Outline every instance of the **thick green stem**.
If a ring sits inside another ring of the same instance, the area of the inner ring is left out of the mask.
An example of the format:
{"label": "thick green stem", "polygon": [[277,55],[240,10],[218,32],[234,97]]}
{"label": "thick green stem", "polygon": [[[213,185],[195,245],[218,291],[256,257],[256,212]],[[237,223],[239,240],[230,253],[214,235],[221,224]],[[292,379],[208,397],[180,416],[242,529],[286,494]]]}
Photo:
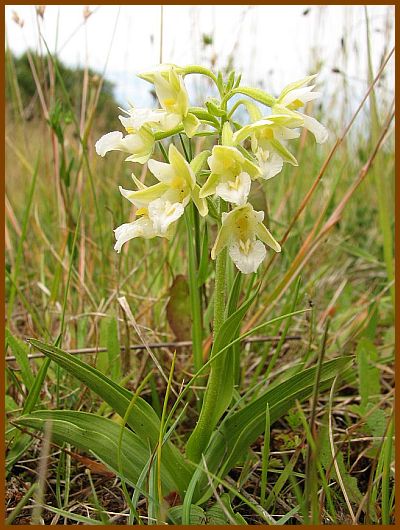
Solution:
{"label": "thick green stem", "polygon": [[[196,462],[200,461],[202,455],[208,443],[215,426],[214,420],[216,408],[216,403],[218,403],[220,389],[224,382],[224,373],[225,356],[219,356],[212,365],[211,368],[203,403],[198,422],[193,432],[188,441],[186,451],[189,458]],[[225,247],[218,255],[216,261],[216,265],[214,295],[214,323],[213,329],[214,341],[224,321],[225,307],[226,277],[226,265],[227,251]]]}
{"label": "thick green stem", "polygon": [[[203,403],[198,422],[193,432],[188,441],[186,451],[188,458],[195,462],[199,462],[211,436],[214,426],[213,418],[215,410],[215,406],[218,399],[220,388],[223,383],[223,378],[224,356],[219,356],[211,366],[209,377]],[[224,320],[225,300],[225,279],[226,257],[226,248],[217,256],[214,301],[214,339],[220,328]]]}

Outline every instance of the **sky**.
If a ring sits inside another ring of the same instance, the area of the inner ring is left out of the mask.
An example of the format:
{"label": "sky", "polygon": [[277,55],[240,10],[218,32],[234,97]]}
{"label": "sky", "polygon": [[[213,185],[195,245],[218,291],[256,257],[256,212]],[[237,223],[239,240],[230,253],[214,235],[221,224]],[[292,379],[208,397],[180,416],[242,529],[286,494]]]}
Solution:
{"label": "sky", "polygon": [[[162,61],[183,65],[191,63],[225,66],[232,54],[237,71],[243,71],[243,83],[262,85],[269,92],[276,95],[285,84],[316,71],[320,72],[319,82],[327,87],[327,92],[332,96],[339,75],[332,73],[332,67],[344,71],[356,95],[363,94],[367,86],[366,37],[364,8],[360,6],[310,6],[304,5],[268,6],[225,5],[205,6],[176,5],[158,6],[119,6],[115,5],[87,6],[92,14],[85,20],[83,15],[85,6],[59,5],[46,7],[43,20],[38,20],[34,6],[22,5],[8,5],[5,9],[7,45],[16,53],[21,53],[28,47],[35,49],[45,48],[38,37],[40,31],[51,51],[57,50],[61,58],[69,65],[89,65],[115,83],[116,95],[123,106],[127,101],[140,105],[149,104],[148,84],[135,78],[136,73],[150,69],[159,63],[161,15],[163,20]],[[373,5],[368,7],[371,29],[374,67],[377,68],[387,45],[387,27],[394,23],[394,6]],[[22,30],[12,19],[14,10],[24,22]],[[213,45],[203,46],[203,34],[212,37]]]}

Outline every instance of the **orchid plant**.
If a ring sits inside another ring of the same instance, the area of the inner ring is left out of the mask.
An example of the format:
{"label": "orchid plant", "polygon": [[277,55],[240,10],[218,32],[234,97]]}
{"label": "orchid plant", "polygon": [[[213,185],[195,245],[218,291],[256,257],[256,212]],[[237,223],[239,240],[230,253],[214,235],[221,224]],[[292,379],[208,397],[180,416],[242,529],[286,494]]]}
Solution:
{"label": "orchid plant", "polygon": [[[297,110],[320,96],[312,83],[316,76],[309,76],[286,86],[277,98],[259,89],[243,87],[233,71],[225,83],[221,74],[216,75],[205,68],[197,66],[180,67],[165,63],[155,70],[138,76],[152,84],[160,104],[160,109],[144,109],[130,108],[119,118],[127,133],[125,137],[118,131],[110,132],[96,142],[96,152],[103,157],[110,150],[120,150],[129,154],[125,161],[144,163],[159,182],[148,187],[132,174],[137,190],[120,189],[121,194],[136,206],[136,219],[115,229],[115,250],[119,252],[125,243],[136,237],[150,238],[159,237],[171,238],[175,232],[177,223],[192,202],[198,214],[218,223],[219,229],[210,257],[216,261],[214,305],[214,341],[224,321],[226,287],[227,253],[241,274],[256,273],[267,254],[266,246],[276,252],[281,252],[281,246],[264,224],[264,211],[255,211],[249,199],[252,182],[258,179],[270,180],[281,172],[285,162],[295,166],[298,162],[286,144],[300,135],[299,128],[308,129],[315,137],[317,143],[325,142],[328,136],[326,128],[315,119]],[[216,413],[215,401],[220,394],[219,387],[225,383],[225,370],[221,359],[212,365],[198,423],[188,441],[187,452],[194,461],[198,461],[207,445],[212,431],[233,395],[228,395],[228,402]],[[204,74],[215,83],[220,99],[208,98],[203,107],[191,107],[184,77],[191,74]],[[205,149],[192,159],[192,139],[202,135],[212,136],[215,142],[211,152]],[[202,366],[202,330],[197,334],[194,326],[193,339],[194,363],[196,370]],[[248,124],[240,124],[233,118],[239,106],[244,106],[248,116]],[[195,307],[198,300],[198,284],[191,282],[191,297]],[[164,163],[151,157],[157,143],[164,158]],[[237,93],[248,97],[235,102],[229,111],[228,103]],[[173,140],[179,134],[184,154],[175,147]],[[170,140],[168,154],[162,142],[165,138]],[[196,263],[191,262],[191,277],[195,276]],[[188,216],[188,240],[191,245],[190,220]],[[243,144],[250,139],[250,152]],[[212,209],[214,215],[207,216]],[[183,136],[187,136],[186,145]]]}
{"label": "orchid plant", "polygon": [[[297,161],[290,148],[290,141],[299,137],[299,128],[310,130],[318,144],[327,140],[328,132],[317,120],[298,110],[320,95],[314,88],[313,75],[287,85],[276,98],[262,90],[240,85],[241,77],[232,72],[226,79],[201,66],[180,67],[168,64],[139,76],[152,85],[160,104],[156,109],[129,108],[119,118],[126,132],[111,131],[96,142],[96,151],[101,157],[112,151],[121,151],[127,154],[126,161],[145,165],[158,182],[149,186],[132,173],[134,189],[119,188],[121,195],[135,206],[135,218],[115,229],[115,249],[119,254],[127,242],[135,238],[173,238],[183,217],[187,232],[189,289],[191,310],[194,375],[184,385],[167,415],[168,397],[174,369],[172,365],[161,419],[149,403],[139,396],[149,379],[145,377],[135,393],[118,384],[97,369],[57,347],[32,339],[31,345],[62,367],[100,396],[123,420],[122,425],[101,415],[80,411],[26,409],[18,422],[20,426],[44,430],[45,423],[51,420],[54,438],[90,451],[136,490],[130,504],[130,523],[142,521],[136,511],[139,495],[145,492],[155,512],[149,513],[156,521],[163,521],[162,508],[165,495],[177,492],[182,502],[180,521],[185,525],[191,521],[191,506],[206,502],[213,493],[212,477],[224,477],[265,429],[267,408],[271,423],[289,410],[296,400],[310,397],[317,371],[321,388],[329,388],[338,371],[348,369],[350,359],[343,357],[324,362],[322,366],[303,369],[237,406],[238,394],[234,392],[240,370],[239,344],[244,337],[264,327],[305,311],[294,311],[263,323],[240,335],[240,324],[258,292],[253,280],[269,249],[281,253],[281,246],[264,223],[264,211],[256,211],[249,199],[254,180],[268,181],[280,173],[286,163],[296,167]],[[170,437],[184,414],[186,407],[175,417],[177,408],[196,380],[208,374],[207,385],[201,397],[197,422],[185,443],[184,455]],[[202,107],[191,106],[185,84],[186,75],[200,74],[209,78],[218,92],[218,98],[208,97]],[[207,302],[213,311],[212,345],[208,360],[203,355],[203,342],[207,335],[201,314]],[[208,137],[209,147],[193,155],[196,137]],[[205,300],[202,289],[205,281],[214,275],[213,294]],[[239,307],[242,275],[250,275],[248,291]],[[208,227],[217,225],[215,241],[208,246]],[[238,122],[238,108],[245,111],[246,123]],[[209,256],[215,263],[215,271],[210,273]],[[233,277],[229,258],[239,272]],[[157,148],[163,160],[156,159]],[[144,484],[149,475],[148,491]]]}

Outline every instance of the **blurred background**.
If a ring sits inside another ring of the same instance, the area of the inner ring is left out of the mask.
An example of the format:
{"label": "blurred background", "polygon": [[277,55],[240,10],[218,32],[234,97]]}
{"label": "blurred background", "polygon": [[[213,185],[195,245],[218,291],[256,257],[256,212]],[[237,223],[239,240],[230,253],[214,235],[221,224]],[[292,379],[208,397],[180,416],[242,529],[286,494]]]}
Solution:
{"label": "blurred background", "polygon": [[[119,6],[9,5],[5,7],[6,37],[6,233],[7,265],[14,276],[21,273],[21,233],[27,250],[27,286],[38,281],[45,289],[35,290],[32,305],[44,303],[47,311],[61,297],[66,279],[57,268],[67,259],[81,206],[81,256],[77,264],[80,280],[78,307],[97,305],[100,293],[85,296],[85,282],[100,274],[104,295],[135,265],[135,252],[125,251],[121,261],[113,250],[113,228],[132,217],[133,212],[119,194],[118,185],[131,188],[131,171],[145,178],[146,166],[124,163],[124,153],[110,153],[104,160],[95,154],[94,145],[99,136],[113,130],[121,130],[118,107],[136,106],[158,106],[152,86],[135,76],[163,61],[183,65],[198,63],[227,75],[233,69],[243,74],[242,85],[258,86],[275,95],[287,84],[310,74],[319,73],[316,83],[322,97],[308,105],[306,111],[322,122],[330,131],[329,141],[319,146],[305,133],[292,144],[300,167],[285,166],[279,177],[265,183],[255,192],[278,238],[282,235],[327,158],[334,143],[348,124],[352,124],[327,168],[313,197],[286,247],[285,266],[291,264],[308,229],[320,215],[321,201],[331,198],[324,215],[328,217],[333,207],[353,185],[361,168],[370,155],[394,106],[394,59],[391,55],[394,42],[394,6],[373,5],[369,6]],[[393,122],[389,121],[388,132],[379,147],[380,154],[367,183],[354,198],[331,242],[356,244],[383,263],[390,282],[393,278],[392,260],[394,139]],[[204,98],[213,94],[213,88],[202,75],[185,77],[191,104],[203,104]],[[165,247],[148,241],[133,241],[130,248],[143,252],[161,253],[164,260],[169,260]],[[33,183],[31,204],[27,175],[34,175],[37,162],[39,175]],[[31,249],[45,245],[45,256],[30,254]],[[194,149],[205,149],[204,138],[196,138]],[[30,220],[30,230],[23,234],[24,215]],[[12,311],[18,286],[14,284],[9,315]],[[177,262],[177,272],[185,272],[184,262]],[[367,91],[376,75],[378,79],[368,97]],[[292,281],[302,269],[302,265],[293,272]],[[57,313],[51,309],[51,320],[57,321]],[[168,271],[162,288],[169,285]],[[55,275],[53,259],[58,264]]]}
{"label": "blurred background", "polygon": [[[44,40],[49,48],[67,67],[83,69],[89,67],[113,83],[113,93],[119,104],[126,107],[129,101],[138,106],[150,105],[152,100],[148,84],[134,77],[136,73],[150,69],[160,61],[182,64],[196,63],[228,71],[234,67],[243,73],[243,84],[257,85],[276,95],[285,84],[311,73],[321,73],[317,81],[323,88],[323,103],[335,114],[340,109],[348,113],[353,111],[368,84],[368,65],[366,15],[364,6],[341,5],[309,6],[305,5],[277,6],[220,5],[210,6],[169,5],[165,6],[79,6],[47,5],[41,17],[34,6],[8,5],[6,9],[7,46],[17,57],[29,48],[40,54],[45,51]],[[394,41],[394,6],[370,5],[368,11],[372,65],[375,73]],[[379,97],[387,101],[393,96],[393,69],[388,68],[379,84]],[[192,83],[199,99],[202,93],[201,78],[196,77]],[[23,27],[15,23],[17,15]]]}

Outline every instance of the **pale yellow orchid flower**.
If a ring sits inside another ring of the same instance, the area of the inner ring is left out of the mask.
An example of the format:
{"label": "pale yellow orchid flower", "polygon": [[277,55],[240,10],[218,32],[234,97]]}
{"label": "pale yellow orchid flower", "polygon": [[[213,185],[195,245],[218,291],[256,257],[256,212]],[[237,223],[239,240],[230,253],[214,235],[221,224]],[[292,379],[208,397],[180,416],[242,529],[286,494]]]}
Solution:
{"label": "pale yellow orchid flower", "polygon": [[97,154],[104,157],[107,152],[115,150],[124,152],[130,155],[125,160],[144,164],[143,163],[147,162],[153,152],[155,144],[154,134],[148,126],[150,118],[156,119],[152,114],[150,117],[149,113],[153,112],[146,109],[140,109],[141,115],[136,115],[132,112],[129,117],[119,116],[120,121],[125,128],[128,134],[124,136],[122,132],[118,131],[113,131],[104,135],[96,142],[95,147]]}
{"label": "pale yellow orchid flower", "polygon": [[208,159],[208,163],[211,173],[200,191],[200,197],[204,198],[211,195],[216,195],[228,202],[239,205],[245,204],[250,190],[251,181],[261,176],[261,172],[258,166],[245,157],[237,148],[232,145],[217,145],[213,147],[211,156]]}
{"label": "pale yellow orchid flower", "polygon": [[328,131],[319,121],[296,110],[302,107],[308,102],[320,97],[321,93],[312,91],[316,85],[308,85],[317,75],[312,75],[290,84],[285,87],[280,94],[275,105],[272,108],[272,114],[285,114],[289,117],[300,117],[304,122],[300,125],[309,130],[314,136],[317,143],[324,143],[328,138]]}
{"label": "pale yellow orchid flower", "polygon": [[185,131],[188,137],[192,137],[198,129],[200,122],[196,116],[189,112],[189,99],[182,75],[178,75],[179,69],[174,65],[160,65],[160,67],[153,72],[148,72],[138,76],[153,83],[155,91],[164,112],[160,124],[160,129],[166,131],[171,130],[182,124]]}
{"label": "pale yellow orchid flower", "polygon": [[[139,208],[147,207],[156,224],[157,224],[157,214],[160,220],[159,226],[164,228],[168,226],[168,222],[172,222],[175,220],[174,215],[179,213],[179,217],[183,214],[184,208],[192,199],[202,217],[208,214],[207,201],[199,197],[200,188],[197,184],[194,172],[191,165],[190,165],[172,143],[169,148],[169,163],[160,162],[152,159],[148,160],[148,167],[152,174],[160,181],[156,184],[146,188],[141,182],[137,191],[126,190],[120,186],[121,194],[129,200]],[[153,204],[160,198],[162,202],[156,203],[157,207]]]}
{"label": "pale yellow orchid flower", "polygon": [[183,206],[179,203],[175,204],[171,204],[162,199],[157,199],[150,204],[148,208],[143,207],[136,212],[137,219],[129,223],[125,223],[114,230],[116,241],[114,248],[119,254],[123,245],[131,239],[139,237],[149,239],[156,237],[164,237],[170,240],[175,232],[176,222],[183,213]]}
{"label": "pale yellow orchid flower", "polygon": [[284,162],[297,166],[298,164],[296,159],[289,150],[285,147],[284,142],[289,139],[298,138],[299,132],[290,127],[299,126],[303,123],[300,118],[286,115],[272,115],[262,118],[261,113],[258,108],[258,115],[253,109],[253,117],[259,118],[252,123],[243,127],[233,135],[232,140],[233,144],[237,145],[250,136],[251,140],[251,147],[256,158],[261,171],[261,178],[267,180],[275,176],[282,171]]}
{"label": "pale yellow orchid flower", "polygon": [[266,256],[266,249],[264,243],[277,252],[281,252],[281,247],[262,222],[264,218],[264,212],[254,210],[251,204],[247,204],[234,208],[231,212],[222,214],[222,225],[219,232],[211,253],[212,259],[216,259],[216,256],[221,252],[223,248],[228,247],[229,254],[238,269],[245,274],[256,272],[259,266]]}

